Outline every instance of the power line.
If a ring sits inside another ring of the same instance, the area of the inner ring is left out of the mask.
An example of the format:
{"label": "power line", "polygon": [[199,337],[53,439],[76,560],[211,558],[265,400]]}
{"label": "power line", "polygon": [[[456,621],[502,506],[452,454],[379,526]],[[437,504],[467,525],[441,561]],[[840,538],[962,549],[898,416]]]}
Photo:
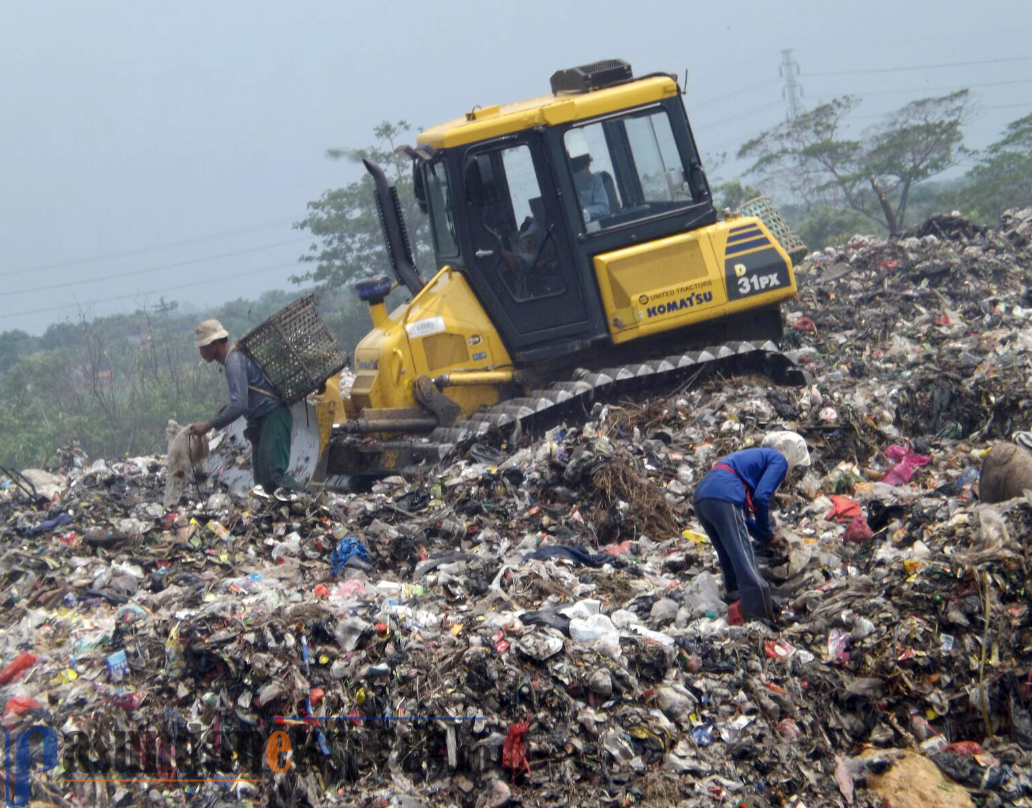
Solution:
{"label": "power line", "polygon": [[85,285],[115,279],[147,274],[180,267],[189,266],[262,251],[273,248],[308,240],[308,237],[301,237],[271,244],[180,262],[171,263],[139,270],[134,270],[102,276],[35,287],[8,292],[0,293],[0,299],[35,292],[66,288],[72,286]]}
{"label": "power line", "polygon": [[[709,129],[721,125],[735,122],[779,105],[780,101],[771,103],[747,112],[743,113],[708,124],[705,128]],[[879,91],[879,93],[855,93],[861,97],[868,94],[884,94],[893,93],[951,91],[953,88],[920,88],[922,89],[891,91]],[[1004,109],[1024,107],[1032,110],[1032,102],[1002,105],[979,105],[978,109]],[[1032,83],[1032,78],[1019,80],[973,85],[967,85],[971,87],[981,87],[1014,84],[1023,84]],[[738,145],[749,140],[752,136],[725,141],[712,147],[711,150],[718,151],[732,144]],[[878,115],[850,115],[848,120],[867,120],[886,119],[887,113]]]}
{"label": "power line", "polygon": [[894,67],[890,68],[876,68],[846,71],[833,71],[813,73],[807,73],[805,77],[853,75],[879,73],[892,73],[904,71],[934,69],[977,65],[996,64],[1019,61],[1032,61],[1032,57],[1010,57],[998,59],[924,65]]}
{"label": "power line", "polygon": [[[1027,109],[1032,113],[1032,101],[1028,102],[1015,104],[978,106],[979,110],[1022,108]],[[867,116],[850,116],[850,120],[878,120],[887,118],[887,115],[871,115]]]}
{"label": "power line", "polygon": [[765,89],[773,86],[779,83],[780,79],[773,79],[743,88],[717,98],[713,98],[696,104],[688,104],[692,112],[725,102],[760,89]]}
{"label": "power line", "polygon": [[[850,93],[850,95],[855,95],[861,98],[871,95],[896,94],[935,92],[951,92],[956,91],[957,87],[929,87],[908,89],[890,90],[878,90]],[[1027,84],[1032,83],[1032,79],[1019,79],[1017,80],[972,84],[965,84],[964,89],[993,87],[1020,84]]]}
{"label": "power line", "polygon": [[[954,39],[964,39],[967,44],[977,38],[993,36],[1002,33],[1011,34],[1025,30],[1029,27],[1011,26],[1006,28],[989,30],[973,31],[965,29],[963,32],[954,34],[942,34],[924,37],[916,37],[908,36],[904,39],[879,39],[879,44],[883,46],[897,44],[912,45],[919,42],[937,42]],[[833,52],[837,55],[841,53],[841,46],[823,46],[805,45],[796,49],[806,53],[822,53]]]}
{"label": "power line", "polygon": [[779,99],[762,106],[749,111],[743,112],[730,117],[711,122],[706,125],[707,130],[730,123],[736,122],[776,107],[780,107],[783,102]]}
{"label": "power line", "polygon": [[[95,300],[85,305],[92,306],[109,302],[135,298],[148,295],[161,294],[204,285],[210,285],[213,280],[209,278],[201,281],[179,284],[173,287],[138,292]],[[218,280],[225,280],[243,277],[249,277],[259,274],[295,267],[297,263],[289,263],[266,268],[219,276]],[[77,308],[82,308],[84,304],[75,303],[66,305],[17,312],[12,314],[2,315],[5,319]]]}
{"label": "power line", "polygon": [[732,140],[727,140],[722,142],[711,148],[711,153],[717,154],[721,150],[731,146],[739,147],[746,142],[752,139],[752,136],[741,138],[736,138]]}
{"label": "power line", "polygon": [[154,245],[85,258],[70,260],[48,264],[32,266],[0,272],[0,277],[72,266],[123,257],[224,238],[235,235],[253,232],[293,223],[295,219],[291,218],[210,234]]}

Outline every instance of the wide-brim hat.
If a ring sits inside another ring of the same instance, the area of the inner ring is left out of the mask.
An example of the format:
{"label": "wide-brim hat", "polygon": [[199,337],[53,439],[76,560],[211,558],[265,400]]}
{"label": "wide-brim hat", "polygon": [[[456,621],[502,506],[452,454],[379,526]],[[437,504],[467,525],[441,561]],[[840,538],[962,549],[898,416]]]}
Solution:
{"label": "wide-brim hat", "polygon": [[201,322],[195,329],[195,347],[200,348],[204,347],[220,339],[228,339],[228,333],[222,325],[217,319],[211,319]]}

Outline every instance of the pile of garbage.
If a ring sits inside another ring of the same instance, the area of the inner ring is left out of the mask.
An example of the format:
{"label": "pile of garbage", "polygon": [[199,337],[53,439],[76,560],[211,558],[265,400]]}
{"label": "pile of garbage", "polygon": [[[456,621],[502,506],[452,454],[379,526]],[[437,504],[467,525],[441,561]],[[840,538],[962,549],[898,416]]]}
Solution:
{"label": "pile of garbage", "polygon": [[[413,479],[381,478],[352,493],[271,494],[255,489],[238,498],[204,483],[187,485],[179,504],[166,509],[164,457],[92,461],[70,447],[52,471],[29,470],[0,480],[0,723],[9,734],[8,788],[52,805],[506,806],[996,806],[1029,804],[1032,794],[1032,623],[1028,599],[1032,505],[1018,472],[1005,473],[1012,499],[980,501],[980,473],[987,454],[1032,425],[1032,214],[1010,211],[996,228],[980,228],[956,216],[937,217],[897,240],[861,239],[811,255],[798,269],[800,295],[786,307],[789,350],[813,378],[805,388],[775,388],[759,376],[713,377],[658,395],[595,403],[584,418],[514,441],[468,446],[449,464]],[[763,570],[784,607],[777,626],[737,620],[724,601],[715,553],[694,516],[690,497],[701,476],[724,454],[756,444],[772,429],[793,429],[807,438],[813,463],[800,480],[779,490],[773,513],[785,550],[767,559]]]}

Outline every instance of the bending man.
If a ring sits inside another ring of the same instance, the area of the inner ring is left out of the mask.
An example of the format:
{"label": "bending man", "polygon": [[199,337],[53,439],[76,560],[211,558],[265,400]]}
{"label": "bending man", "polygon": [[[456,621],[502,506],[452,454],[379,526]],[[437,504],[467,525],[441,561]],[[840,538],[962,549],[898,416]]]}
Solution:
{"label": "bending man", "polygon": [[229,345],[227,332],[218,320],[211,319],[200,323],[195,330],[195,344],[204,362],[217,361],[224,366],[229,392],[229,402],[210,421],[191,424],[189,428],[192,434],[203,435],[212,429],[223,429],[243,415],[248,425],[244,433],[252,445],[252,469],[255,482],[271,493],[277,486],[296,490],[303,487],[286,474],[290,458],[292,417],[289,409],[281,400],[259,365],[241,349]]}
{"label": "bending man", "polygon": [[811,465],[805,441],[797,433],[781,431],[767,434],[762,447],[739,451],[719,460],[700,482],[693,497],[696,514],[717,552],[728,601],[740,600],[743,617],[774,621],[776,616],[769,586],[759,572],[750,536],[764,547],[773,539],[769,508],[771,496],[793,469]]}

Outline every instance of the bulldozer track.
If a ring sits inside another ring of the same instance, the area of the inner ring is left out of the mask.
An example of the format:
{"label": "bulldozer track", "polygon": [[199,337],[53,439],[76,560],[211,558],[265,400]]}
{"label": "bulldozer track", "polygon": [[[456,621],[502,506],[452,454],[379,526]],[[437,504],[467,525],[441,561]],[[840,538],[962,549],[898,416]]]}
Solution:
{"label": "bulldozer track", "polygon": [[[729,372],[733,373],[756,372],[771,378],[775,383],[796,386],[808,383],[807,375],[772,342],[739,341],[602,369],[575,369],[568,379],[553,382],[524,396],[504,400],[451,425],[437,427],[427,437],[372,441],[350,438],[352,451],[369,458],[370,464],[358,474],[404,473],[435,466],[448,460],[458,447],[500,432],[508,436],[528,431],[562,413],[639,390],[677,383],[699,373]],[[330,488],[345,486],[352,475],[339,474],[328,477],[324,484]]]}

